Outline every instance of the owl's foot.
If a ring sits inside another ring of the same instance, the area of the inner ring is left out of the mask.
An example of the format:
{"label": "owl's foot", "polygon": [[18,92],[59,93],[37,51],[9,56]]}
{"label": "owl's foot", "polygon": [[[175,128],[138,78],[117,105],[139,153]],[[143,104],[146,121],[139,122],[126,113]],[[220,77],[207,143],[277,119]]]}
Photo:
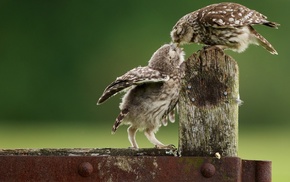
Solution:
{"label": "owl's foot", "polygon": [[133,146],[127,148],[133,150],[137,151],[140,149],[136,147],[131,147]]}

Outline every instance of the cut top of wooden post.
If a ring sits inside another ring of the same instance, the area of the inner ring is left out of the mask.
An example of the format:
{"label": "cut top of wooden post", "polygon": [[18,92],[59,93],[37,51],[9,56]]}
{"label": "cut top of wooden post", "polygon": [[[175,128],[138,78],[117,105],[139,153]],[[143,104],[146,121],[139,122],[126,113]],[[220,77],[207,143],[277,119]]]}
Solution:
{"label": "cut top of wooden post", "polygon": [[213,156],[218,153],[223,156],[237,156],[238,136],[238,106],[240,102],[239,95],[239,73],[238,66],[235,60],[229,56],[227,56],[221,49],[210,47],[211,48],[201,50],[189,57],[185,63],[185,76],[182,84],[182,88],[179,103],[180,116],[179,127],[179,151],[182,156]]}

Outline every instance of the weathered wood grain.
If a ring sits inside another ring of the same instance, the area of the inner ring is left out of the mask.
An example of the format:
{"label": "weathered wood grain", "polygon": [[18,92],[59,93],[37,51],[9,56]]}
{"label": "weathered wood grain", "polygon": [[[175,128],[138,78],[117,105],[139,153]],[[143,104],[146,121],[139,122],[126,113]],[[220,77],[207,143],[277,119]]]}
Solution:
{"label": "weathered wood grain", "polygon": [[180,117],[179,126],[179,153],[184,156],[213,156],[217,153],[223,156],[237,156],[238,140],[238,106],[240,102],[239,95],[239,73],[238,66],[235,60],[227,55],[221,50],[217,48],[210,47],[210,48],[201,50],[189,57],[185,64],[185,77],[183,81],[182,89],[179,102]]}

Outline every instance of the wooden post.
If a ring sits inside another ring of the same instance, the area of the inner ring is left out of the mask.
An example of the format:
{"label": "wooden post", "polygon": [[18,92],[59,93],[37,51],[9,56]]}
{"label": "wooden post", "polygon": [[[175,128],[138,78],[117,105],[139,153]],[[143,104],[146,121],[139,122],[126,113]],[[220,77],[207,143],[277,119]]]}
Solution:
{"label": "wooden post", "polygon": [[211,47],[211,48],[201,50],[189,57],[185,64],[185,77],[183,82],[179,105],[180,114],[179,129],[179,153],[183,156],[215,156],[218,152],[222,157],[227,156],[237,156],[238,138],[238,106],[240,102],[239,97],[239,73],[237,64],[234,59],[228,56],[220,49]]}

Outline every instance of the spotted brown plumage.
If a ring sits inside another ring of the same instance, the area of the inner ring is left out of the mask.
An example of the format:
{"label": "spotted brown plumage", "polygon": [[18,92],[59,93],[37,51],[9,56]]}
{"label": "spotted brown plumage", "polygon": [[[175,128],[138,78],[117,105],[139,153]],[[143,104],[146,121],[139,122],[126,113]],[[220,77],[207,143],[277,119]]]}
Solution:
{"label": "spotted brown plumage", "polygon": [[249,44],[253,44],[260,45],[270,52],[272,54],[278,54],[272,45],[251,26],[258,24],[274,28],[278,28],[279,24],[274,22],[268,21],[266,16],[254,10],[252,10],[242,5],[235,3],[219,3],[210,5],[195,11],[184,16],[176,23],[171,32],[172,41],[179,44],[192,43],[197,43],[212,46],[216,46],[223,49],[230,49],[237,52],[243,52],[247,48]]}
{"label": "spotted brown plumage", "polygon": [[138,67],[129,71],[123,75],[124,76],[119,77],[106,88],[103,94],[99,99],[97,104],[100,104],[106,101],[107,99],[121,91],[131,86],[141,84],[145,82],[156,82],[165,81],[169,79],[169,76],[158,71],[150,68],[148,67]]}
{"label": "spotted brown plumage", "polygon": [[97,104],[100,104],[104,102],[112,96],[122,91],[126,92],[122,99],[120,106],[120,112],[113,126],[112,130],[113,134],[121,124],[129,125],[128,132],[128,137],[132,148],[139,148],[135,138],[136,132],[139,130],[144,130],[144,134],[152,144],[159,148],[164,148],[171,147],[171,145],[165,145],[156,139],[155,134],[162,124],[167,125],[167,119],[173,120],[174,109],[178,101],[180,86],[180,80],[183,75],[183,71],[180,67],[184,59],[184,53],[181,48],[178,47],[174,44],[165,44],[158,49],[153,55],[149,61],[148,66],[134,68],[118,78],[105,89]]}

